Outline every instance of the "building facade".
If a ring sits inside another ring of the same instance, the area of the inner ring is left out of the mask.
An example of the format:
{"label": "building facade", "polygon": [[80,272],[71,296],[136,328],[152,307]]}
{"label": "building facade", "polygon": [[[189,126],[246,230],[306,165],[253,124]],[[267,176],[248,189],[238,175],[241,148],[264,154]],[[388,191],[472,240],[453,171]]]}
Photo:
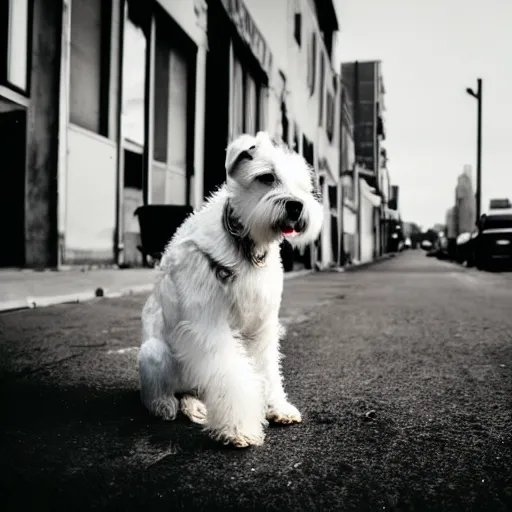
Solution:
{"label": "building facade", "polygon": [[339,97],[339,78],[332,65],[332,40],[339,27],[332,2],[303,0],[277,2],[270,0],[60,0],[11,0],[3,3],[1,15],[8,36],[2,50],[0,82],[0,118],[4,134],[2,146],[17,179],[1,202],[5,218],[11,218],[7,231],[12,244],[2,256],[1,266],[56,267],[81,264],[141,266],[140,233],[134,210],[143,203],[200,206],[206,197],[225,180],[224,160],[226,146],[237,134],[267,130],[302,154],[317,171],[324,194],[325,225],[318,243],[311,247],[309,257],[326,265],[336,261],[339,251]]}
{"label": "building facade", "polygon": [[340,264],[360,261],[359,216],[360,195],[359,188],[359,167],[356,163],[356,158],[354,138],[354,106],[347,85],[343,80],[342,75],[341,99],[340,142],[340,184],[342,200],[342,228],[341,232],[343,251]]}
{"label": "building facade", "polygon": [[[355,156],[355,166],[358,170],[358,178],[353,181],[359,183],[361,179],[364,180],[358,196],[366,201],[359,205],[359,225],[360,243],[359,254],[362,259],[374,258],[388,251],[398,216],[396,203],[393,207],[391,200],[391,180],[388,168],[388,156],[384,146],[385,136],[384,114],[385,110],[385,92],[381,61],[343,62],[341,68],[341,75],[346,97],[350,98],[353,121],[353,136]],[[372,236],[371,252],[367,247]],[[345,137],[342,141],[342,156]],[[365,225],[360,225],[362,218]],[[368,210],[372,207],[373,211]]]}

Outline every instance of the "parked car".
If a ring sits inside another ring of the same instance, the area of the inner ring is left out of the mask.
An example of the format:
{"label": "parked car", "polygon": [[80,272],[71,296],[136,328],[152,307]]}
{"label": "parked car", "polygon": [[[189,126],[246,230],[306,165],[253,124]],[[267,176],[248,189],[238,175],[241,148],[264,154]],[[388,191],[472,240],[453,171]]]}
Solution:
{"label": "parked car", "polygon": [[466,263],[470,259],[471,249],[472,233],[464,232],[459,235],[456,239],[455,260],[457,263],[462,264]]}
{"label": "parked car", "polygon": [[430,241],[425,239],[421,243],[421,248],[427,251],[429,251],[432,249],[433,245]]}
{"label": "parked car", "polygon": [[478,232],[472,242],[472,251],[474,262],[477,268],[483,270],[488,270],[493,268],[499,263],[505,264],[509,266],[512,262],[512,209],[492,210],[488,213],[481,216],[478,223]]}

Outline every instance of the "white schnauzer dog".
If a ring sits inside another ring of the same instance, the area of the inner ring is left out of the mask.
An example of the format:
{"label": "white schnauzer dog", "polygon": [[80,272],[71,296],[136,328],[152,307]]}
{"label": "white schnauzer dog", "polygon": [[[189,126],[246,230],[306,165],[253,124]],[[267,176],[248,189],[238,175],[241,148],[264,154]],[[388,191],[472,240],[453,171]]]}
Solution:
{"label": "white schnauzer dog", "polygon": [[207,200],[204,206],[186,219],[167,246],[159,266],[159,277],[142,313],[143,337],[139,357],[141,400],[153,414],[167,420],[173,420],[180,410],[193,421],[203,425],[213,439],[242,448],[263,443],[268,421],[286,424],[301,422],[301,413],[287,400],[281,372],[279,343],[284,333],[278,319],[283,287],[283,272],[279,246],[285,236],[294,246],[315,241],[321,231],[323,212],[313,170],[302,157],[285,147],[272,141],[267,133],[260,132],[255,136],[241,135],[228,146],[226,158],[227,182]]}

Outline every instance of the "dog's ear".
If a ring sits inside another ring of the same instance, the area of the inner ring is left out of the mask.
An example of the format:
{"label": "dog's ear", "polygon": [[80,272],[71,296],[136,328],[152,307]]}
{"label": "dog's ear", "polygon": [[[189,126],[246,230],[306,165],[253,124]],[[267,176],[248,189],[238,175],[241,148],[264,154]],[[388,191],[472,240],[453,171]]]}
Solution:
{"label": "dog's ear", "polygon": [[255,137],[245,134],[243,134],[235,139],[227,148],[225,164],[227,175],[231,177],[234,173],[238,164],[244,160],[252,160],[256,146],[256,141]]}

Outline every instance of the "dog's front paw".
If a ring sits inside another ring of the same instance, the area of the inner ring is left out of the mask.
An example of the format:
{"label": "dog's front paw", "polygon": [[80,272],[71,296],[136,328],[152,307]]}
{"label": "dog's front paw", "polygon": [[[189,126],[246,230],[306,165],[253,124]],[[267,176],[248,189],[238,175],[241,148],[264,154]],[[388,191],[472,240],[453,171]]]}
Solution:
{"label": "dog's front paw", "polygon": [[263,445],[264,439],[264,435],[254,435],[239,433],[239,434],[228,436],[224,439],[224,444],[232,445],[237,448],[246,448],[252,446],[259,446]]}
{"label": "dog's front paw", "polygon": [[237,448],[246,448],[252,446],[259,446],[263,445],[265,436],[263,432],[252,434],[239,431],[234,431],[230,430],[228,431],[223,431],[219,432],[211,431],[210,434],[214,440],[221,442],[225,445],[231,445]]}
{"label": "dog's front paw", "polygon": [[284,424],[289,424],[298,423],[302,422],[302,418],[300,413],[296,407],[289,403],[286,403],[278,405],[270,405],[267,412],[266,418],[270,421],[275,423]]}
{"label": "dog's front paw", "polygon": [[205,405],[198,399],[189,395],[187,395],[182,398],[180,403],[181,411],[193,422],[199,424],[206,424],[207,416],[207,411]]}

